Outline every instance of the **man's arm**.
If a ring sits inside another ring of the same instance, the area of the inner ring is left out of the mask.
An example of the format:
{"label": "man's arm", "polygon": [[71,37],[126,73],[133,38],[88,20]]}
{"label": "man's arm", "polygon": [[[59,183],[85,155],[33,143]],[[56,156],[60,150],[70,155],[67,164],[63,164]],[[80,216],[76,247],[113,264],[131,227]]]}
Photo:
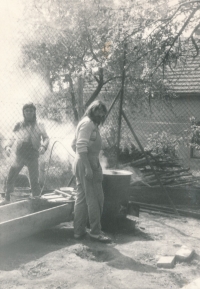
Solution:
{"label": "man's arm", "polygon": [[85,174],[86,178],[91,179],[93,178],[93,172],[88,159],[88,149],[90,138],[91,135],[94,129],[94,125],[91,121],[89,122],[83,122],[80,127],[77,134],[76,149],[76,150],[80,156],[80,157],[85,168]]}
{"label": "man's arm", "polygon": [[11,149],[16,139],[16,135],[15,133],[20,130],[21,126],[21,123],[20,122],[16,124],[11,134],[10,135],[9,139],[7,139],[4,145],[4,148],[6,152],[7,156],[10,156],[11,152]]}
{"label": "man's arm", "polygon": [[42,155],[47,149],[49,144],[49,138],[47,134],[46,130],[43,124],[40,124],[41,134],[42,138],[42,142],[40,148],[39,147],[39,151]]}

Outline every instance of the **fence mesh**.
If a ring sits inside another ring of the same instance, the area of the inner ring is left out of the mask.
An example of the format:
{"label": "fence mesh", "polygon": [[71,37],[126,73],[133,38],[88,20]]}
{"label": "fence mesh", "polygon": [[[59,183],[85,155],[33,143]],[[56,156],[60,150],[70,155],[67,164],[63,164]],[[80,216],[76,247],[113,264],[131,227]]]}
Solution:
{"label": "fence mesh", "polygon": [[[96,82],[89,77],[84,79],[81,87],[76,77],[72,87],[70,75],[61,69],[59,75],[51,75],[51,79],[59,79],[53,85],[47,81],[49,72],[42,69],[46,61],[51,64],[51,61],[56,63],[60,62],[59,55],[64,53],[59,48],[59,37],[54,37],[52,49],[56,49],[55,59],[51,59],[51,55],[46,52],[47,46],[42,42],[27,34],[23,38],[15,39],[10,31],[10,36],[6,37],[1,55],[2,59],[0,70],[2,77],[0,81],[1,89],[1,122],[0,143],[1,147],[0,154],[1,160],[0,175],[1,191],[5,190],[5,185],[9,170],[16,160],[13,145],[11,155],[7,157],[5,149],[12,135],[16,123],[23,121],[22,106],[28,102],[33,102],[36,107],[37,121],[43,123],[50,140],[47,152],[39,157],[39,175],[40,185],[43,190],[48,190],[68,186],[72,177],[72,165],[74,156],[70,146],[78,120],[78,107],[82,108],[94,92],[97,86]],[[138,92],[133,87],[130,81],[125,82],[125,87],[123,103],[123,109],[142,145],[146,149],[158,153],[169,153],[173,157],[178,157],[185,169],[189,167],[193,175],[198,177],[200,173],[199,166],[199,159],[200,155],[198,147],[192,149],[187,145],[192,139],[192,125],[191,118],[199,119],[199,110],[200,106],[199,95],[194,97],[189,95],[165,99],[153,98],[143,98],[142,91],[138,93],[142,100],[137,102]],[[101,160],[103,166],[112,168],[116,166],[117,158],[118,123],[120,115],[120,94],[101,129],[103,144],[103,152]],[[126,122],[122,117],[120,148],[121,159],[125,162],[129,163],[129,156],[125,154],[135,147],[139,156],[139,147]],[[121,77],[111,81],[101,89],[97,97],[105,103],[108,109],[112,104],[121,87]],[[35,68],[34,58],[30,53],[37,53],[41,58],[40,67]],[[37,50],[26,52],[27,43],[31,43],[32,47],[38,45]],[[26,164],[19,173],[29,176]],[[48,34],[46,30],[46,43],[52,35],[52,31]],[[26,67],[27,58],[33,58]],[[129,47],[134,46],[130,39]],[[43,53],[48,58],[42,58]],[[197,132],[193,130],[193,136]]]}
{"label": "fence mesh", "polygon": [[[169,104],[155,102],[151,104],[151,112],[146,115],[133,115],[131,108],[124,104],[123,109],[141,143],[146,150],[163,151],[164,147],[172,150],[171,153],[175,153],[174,158],[177,154],[185,168],[189,167],[194,174],[198,176],[199,170],[198,150],[194,148],[193,157],[191,154],[191,149],[186,144],[185,138],[186,132],[191,130],[191,123],[188,119],[196,114],[198,117],[198,107],[194,111],[195,106],[193,103],[183,99],[171,100],[170,106]],[[38,121],[44,123],[50,142],[48,149],[44,155],[40,157],[40,182],[42,187],[45,179],[45,190],[49,190],[62,187],[67,186],[72,176],[73,153],[71,149],[71,144],[74,134],[76,126],[68,116],[63,122],[58,122],[48,119],[48,112],[46,117],[44,111],[47,108],[39,103],[35,103],[37,110],[37,117]],[[13,129],[17,122],[23,119],[22,112],[22,106],[27,101],[21,102],[10,101],[2,100],[1,105],[2,110],[1,127],[1,184],[3,188],[10,167],[13,163],[15,156],[14,151],[10,157],[6,156],[5,149],[7,143],[11,138]],[[115,168],[117,161],[117,143],[118,131],[119,109],[119,97],[111,110],[101,130],[103,142],[103,149],[102,166],[106,167]],[[123,117],[122,118],[120,148],[123,153],[127,148],[130,152],[133,144],[139,152],[140,150],[136,141]],[[108,108],[118,93],[117,89],[107,100],[105,93],[100,98],[106,103]],[[20,172],[28,176],[28,172],[26,167]],[[57,107],[57,114],[62,113],[63,107]],[[126,158],[127,163],[130,161]]]}

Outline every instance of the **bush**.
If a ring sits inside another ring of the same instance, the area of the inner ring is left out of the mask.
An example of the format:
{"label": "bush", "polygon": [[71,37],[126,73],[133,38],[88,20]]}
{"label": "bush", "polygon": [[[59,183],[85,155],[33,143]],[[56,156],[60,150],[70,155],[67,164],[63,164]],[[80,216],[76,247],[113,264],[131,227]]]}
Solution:
{"label": "bush", "polygon": [[197,122],[194,117],[191,117],[190,119],[191,125],[191,129],[190,127],[189,133],[187,137],[187,143],[189,146],[198,150],[200,150],[200,122]]}
{"label": "bush", "polygon": [[[106,126],[102,132],[102,139],[103,145],[102,147],[104,156],[107,158],[107,163],[108,161],[109,168],[114,168],[117,163],[117,133],[116,129],[111,126]],[[137,159],[141,158],[142,154],[137,148],[130,137],[126,134],[122,132],[121,136],[119,154],[119,158],[118,162],[122,164],[130,162],[133,160],[137,160]]]}
{"label": "bush", "polygon": [[157,132],[149,135],[149,136],[147,139],[147,144],[145,148],[145,150],[149,151],[162,155],[168,155],[173,158],[173,157],[177,157],[177,155],[181,139],[176,136],[171,134],[164,131],[160,132],[162,133]]}

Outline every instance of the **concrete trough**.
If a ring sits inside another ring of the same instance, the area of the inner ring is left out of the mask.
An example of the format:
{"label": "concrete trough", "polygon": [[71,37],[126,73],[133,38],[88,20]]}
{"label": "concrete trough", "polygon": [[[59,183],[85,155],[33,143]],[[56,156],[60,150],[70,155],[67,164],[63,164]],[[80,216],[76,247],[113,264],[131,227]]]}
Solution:
{"label": "concrete trough", "polygon": [[17,202],[13,203],[0,207],[0,246],[12,243],[24,238],[40,232],[50,228],[63,222],[71,221],[74,207],[74,202],[70,201],[61,205],[54,205],[53,207],[41,209],[41,206],[38,211],[36,208],[36,203],[32,200],[24,200]]}

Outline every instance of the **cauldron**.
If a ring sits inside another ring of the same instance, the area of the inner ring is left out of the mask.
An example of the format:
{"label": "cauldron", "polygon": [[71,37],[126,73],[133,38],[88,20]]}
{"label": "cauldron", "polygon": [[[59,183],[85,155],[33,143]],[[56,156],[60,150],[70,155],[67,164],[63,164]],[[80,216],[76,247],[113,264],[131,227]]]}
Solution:
{"label": "cauldron", "polygon": [[101,222],[103,230],[116,230],[117,228],[118,220],[125,218],[127,214],[127,211],[130,194],[130,183],[132,172],[125,170],[104,170],[103,173],[103,180],[102,184],[104,193],[104,205],[102,217]]}

